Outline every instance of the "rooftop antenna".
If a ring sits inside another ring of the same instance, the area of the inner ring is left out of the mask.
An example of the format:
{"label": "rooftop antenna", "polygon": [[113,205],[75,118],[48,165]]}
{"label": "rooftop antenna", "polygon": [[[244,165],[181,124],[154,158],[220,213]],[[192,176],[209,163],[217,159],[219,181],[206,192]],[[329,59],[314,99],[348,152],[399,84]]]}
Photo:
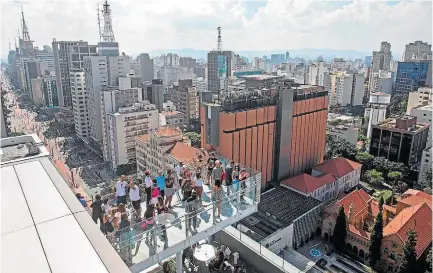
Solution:
{"label": "rooftop antenna", "polygon": [[25,41],[29,41],[29,42],[31,41],[25,19],[22,4],[21,6],[22,22],[21,21],[22,27],[22,32],[23,40]]}
{"label": "rooftop antenna", "polygon": [[101,11],[99,8],[99,2],[97,2],[97,22],[98,26],[99,36],[100,41],[102,41],[101,25],[100,13]]}
{"label": "rooftop antenna", "polygon": [[8,39],[9,52],[10,51],[12,51],[10,39]]}
{"label": "rooftop antenna", "polygon": [[103,42],[115,42],[115,38],[114,33],[112,28],[111,11],[110,6],[107,1],[108,0],[105,0],[102,11],[104,22],[104,26],[102,34],[102,38]]}
{"label": "rooftop antenna", "polygon": [[221,52],[222,50],[222,46],[221,31],[221,27],[217,27],[218,34],[217,43],[217,51]]}

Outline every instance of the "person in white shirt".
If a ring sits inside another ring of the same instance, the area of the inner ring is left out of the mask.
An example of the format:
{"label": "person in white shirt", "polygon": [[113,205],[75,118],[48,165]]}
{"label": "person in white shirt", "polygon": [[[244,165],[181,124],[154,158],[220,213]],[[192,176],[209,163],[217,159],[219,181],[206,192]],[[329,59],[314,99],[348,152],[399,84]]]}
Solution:
{"label": "person in white shirt", "polygon": [[194,189],[196,193],[200,203],[201,203],[202,200],[203,186],[204,181],[203,180],[201,177],[201,173],[197,171],[194,185]]}
{"label": "person in white shirt", "polygon": [[126,188],[128,184],[127,183],[125,180],[125,176],[123,174],[120,178],[120,179],[116,184],[116,191],[117,201],[117,205],[118,207],[121,203],[126,204]]}
{"label": "person in white shirt", "polygon": [[176,182],[175,188],[175,192],[177,196],[178,200],[182,200],[181,195],[180,197],[179,189],[182,184],[184,172],[184,166],[183,162],[179,162],[179,165],[176,166],[175,169],[177,179]]}
{"label": "person in white shirt", "polygon": [[146,204],[150,204],[152,190],[153,182],[150,173],[150,171],[148,170],[145,171],[145,176],[144,180],[146,196]]}
{"label": "person in white shirt", "polygon": [[129,185],[130,189],[129,194],[134,210],[138,213],[136,214],[141,216],[140,205],[141,202],[140,193],[139,187],[133,182],[132,177],[130,177]]}

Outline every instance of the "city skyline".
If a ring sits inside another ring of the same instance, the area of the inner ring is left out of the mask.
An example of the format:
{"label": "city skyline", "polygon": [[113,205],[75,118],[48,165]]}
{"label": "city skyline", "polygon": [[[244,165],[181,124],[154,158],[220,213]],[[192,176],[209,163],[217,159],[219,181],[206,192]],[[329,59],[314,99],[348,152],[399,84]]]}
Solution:
{"label": "city skyline", "polygon": [[[223,48],[235,51],[256,50],[270,51],[275,50],[310,48],[323,48],[341,50],[356,50],[367,52],[377,50],[381,41],[391,42],[393,55],[401,55],[407,43],[419,40],[432,43],[432,3],[420,1],[408,2],[391,2],[379,1],[375,2],[357,1],[352,2],[298,1],[242,1],[238,0],[218,2],[214,1],[190,1],[181,3],[173,1],[147,1],[143,3],[134,0],[126,1],[111,0],[113,23],[113,29],[121,51],[131,55],[160,50],[190,48],[205,50],[216,49],[216,26],[222,26]],[[67,1],[45,2],[35,0],[22,2],[12,1],[2,4],[1,57],[6,59],[9,40],[13,47],[13,38],[17,36],[17,30],[20,26],[20,3],[23,6],[31,38],[36,46],[51,45],[52,39],[63,40],[83,40],[95,45],[99,41],[96,14],[97,1]],[[410,19],[404,18],[410,14]]]}

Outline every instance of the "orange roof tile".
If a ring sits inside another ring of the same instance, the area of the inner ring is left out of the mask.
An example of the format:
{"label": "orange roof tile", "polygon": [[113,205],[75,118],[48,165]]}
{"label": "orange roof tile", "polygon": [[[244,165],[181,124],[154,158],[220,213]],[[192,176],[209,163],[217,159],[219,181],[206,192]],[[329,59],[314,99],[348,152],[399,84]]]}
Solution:
{"label": "orange roof tile", "polygon": [[328,174],[323,175],[316,177],[314,177],[305,173],[285,180],[280,183],[283,185],[285,185],[292,188],[305,193],[310,193],[319,188],[323,186],[331,183],[336,181],[336,180],[332,175]]}
{"label": "orange roof tile", "polygon": [[360,168],[362,165],[358,163],[342,157],[338,157],[340,158],[331,159],[326,161],[319,165],[313,169],[323,173],[329,173],[333,175],[334,177],[339,178],[344,176],[350,173],[354,170]]}
{"label": "orange roof tile", "polygon": [[161,130],[155,131],[155,134],[159,137],[167,137],[179,135],[181,134],[181,131],[175,128],[176,127],[169,126],[165,126],[160,129]]}
{"label": "orange roof tile", "polygon": [[184,162],[186,164],[193,164],[199,153],[201,154],[199,149],[189,146],[184,143],[179,141],[166,153],[170,154],[173,157],[180,161]]}
{"label": "orange roof tile", "polygon": [[426,199],[420,196],[416,195],[410,195],[406,197],[402,197],[399,201],[400,202],[410,206],[414,206],[421,203],[425,203],[424,202],[431,207],[432,207],[432,201],[428,199]]}
{"label": "orange roof tile", "polygon": [[424,202],[404,209],[389,223],[385,226],[383,232],[384,236],[389,236],[395,234],[397,234],[404,243],[407,239],[406,231],[410,228],[414,229],[418,236],[417,239],[416,249],[417,257],[420,257],[428,246],[432,243],[432,211],[431,207]]}
{"label": "orange roof tile", "polygon": [[351,224],[348,224],[348,230],[353,233],[357,235],[365,238],[368,239],[370,238],[370,234],[369,232],[364,230],[360,230],[355,226]]}
{"label": "orange roof tile", "polygon": [[145,142],[150,139],[151,135],[152,134],[144,134],[146,135],[142,135],[135,138],[137,140],[141,142]]}
{"label": "orange roof tile", "polygon": [[385,204],[383,206],[384,209],[392,213],[392,214],[396,214],[396,208]]}
{"label": "orange roof tile", "polygon": [[412,195],[422,197],[424,199],[432,201],[432,195],[422,191],[413,189],[409,189],[401,195],[403,196],[403,197],[408,195]]}
{"label": "orange roof tile", "polygon": [[369,201],[373,198],[367,194],[364,190],[360,189],[361,190],[355,190],[336,202],[337,207],[343,206],[345,211],[345,214],[348,215],[349,213],[349,208],[353,202],[353,212],[352,210],[353,216],[354,216],[365,209],[369,206]]}
{"label": "orange roof tile", "polygon": [[369,212],[371,215],[376,216],[379,212],[379,206],[378,201],[373,199],[374,200],[371,200],[369,208]]}

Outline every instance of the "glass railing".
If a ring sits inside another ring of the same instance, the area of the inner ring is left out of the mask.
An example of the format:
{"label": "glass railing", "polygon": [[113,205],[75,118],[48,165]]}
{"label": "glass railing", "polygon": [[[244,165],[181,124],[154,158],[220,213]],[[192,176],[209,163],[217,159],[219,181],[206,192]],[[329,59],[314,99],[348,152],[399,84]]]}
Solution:
{"label": "glass railing", "polygon": [[[266,261],[272,264],[283,272],[291,273],[312,272],[324,272],[324,268],[320,269],[315,263],[311,261],[300,253],[290,248],[282,249],[278,254],[268,249],[268,242],[266,242],[265,238],[257,234],[254,234],[254,239],[249,236],[243,232],[233,227],[229,227],[223,230],[232,236],[237,240],[241,242],[248,247],[254,251],[262,259],[266,259]],[[253,256],[249,258],[254,259]],[[255,263],[250,263],[253,265]]]}
{"label": "glass railing", "polygon": [[[132,222],[130,227],[118,230],[115,235],[106,236],[128,266],[138,263],[147,259],[156,254],[160,254],[166,249],[179,246],[183,248],[187,240],[191,242],[191,237],[202,232],[209,236],[216,232],[233,223],[230,219],[241,219],[252,213],[256,210],[258,202],[257,189],[257,184],[260,184],[260,180],[257,181],[255,176],[247,179],[240,186],[238,191],[234,186],[229,196],[227,193],[227,187],[223,186],[223,196],[220,202],[213,199],[213,195],[211,191],[202,194],[203,205],[198,210],[187,213],[182,207],[169,213],[174,218],[167,222],[165,213],[154,217],[154,223],[150,224],[144,220],[136,223]],[[213,228],[221,223],[219,230]],[[158,219],[165,218],[163,222]],[[175,204],[174,207],[179,206]]]}

